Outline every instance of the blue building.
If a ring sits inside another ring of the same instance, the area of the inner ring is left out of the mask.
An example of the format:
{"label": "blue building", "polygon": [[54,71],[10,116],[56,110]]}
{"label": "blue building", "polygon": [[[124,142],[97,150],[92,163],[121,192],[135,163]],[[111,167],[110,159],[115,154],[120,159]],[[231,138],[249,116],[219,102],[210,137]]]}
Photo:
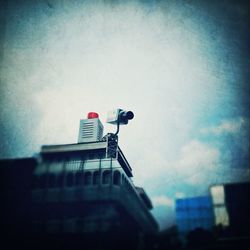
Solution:
{"label": "blue building", "polygon": [[199,197],[185,198],[177,199],[176,202],[176,221],[178,228],[179,233],[183,235],[196,228],[201,228],[209,230],[213,227],[214,223],[214,218],[212,201],[210,196],[203,196]]}

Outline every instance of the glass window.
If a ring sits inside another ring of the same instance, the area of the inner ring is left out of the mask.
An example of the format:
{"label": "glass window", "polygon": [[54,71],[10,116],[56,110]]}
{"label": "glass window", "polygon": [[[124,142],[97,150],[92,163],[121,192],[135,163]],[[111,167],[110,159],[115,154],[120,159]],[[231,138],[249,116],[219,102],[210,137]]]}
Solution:
{"label": "glass window", "polygon": [[55,174],[50,173],[49,175],[48,173],[48,187],[51,188],[55,187],[56,181],[56,179]]}
{"label": "glass window", "polygon": [[213,204],[217,205],[222,204],[226,203],[225,202],[224,188],[225,187],[221,185],[219,186],[212,186],[211,188],[211,192]]}
{"label": "glass window", "polygon": [[92,176],[91,172],[85,172],[84,175],[84,184],[87,185],[91,185],[92,181],[91,178],[92,180]]}
{"label": "glass window", "polygon": [[85,160],[84,169],[99,169],[99,160],[87,160],[86,162]]}
{"label": "glass window", "polygon": [[111,166],[111,159],[102,159],[101,162],[101,167],[104,168],[109,168],[110,170]]}
{"label": "glass window", "polygon": [[46,173],[47,169],[47,164],[43,162],[44,163],[42,163],[37,166],[36,167],[34,173],[35,174],[40,175]]}
{"label": "glass window", "polygon": [[64,173],[61,173],[57,175],[56,182],[56,186],[59,187],[63,187],[64,183]]}
{"label": "glass window", "polygon": [[76,186],[80,186],[83,185],[83,181],[84,177],[83,176],[83,172],[80,172],[80,171],[76,173],[75,180]]}
{"label": "glass window", "polygon": [[102,181],[103,184],[110,184],[111,176],[111,171],[109,170],[107,170],[103,172],[103,176]]}
{"label": "glass window", "polygon": [[65,170],[68,171],[78,171],[80,169],[81,161],[77,160],[72,160],[67,162],[66,162],[65,166]]}
{"label": "glass window", "polygon": [[219,206],[214,208],[215,220],[216,225],[220,224],[226,226],[230,225],[229,224],[229,218],[227,210],[225,206]]}
{"label": "glass window", "polygon": [[52,162],[49,164],[49,168],[50,172],[56,173],[60,173],[63,169],[63,162],[55,161],[56,162]]}
{"label": "glass window", "polygon": [[119,171],[115,171],[114,173],[113,180],[113,184],[116,185],[120,185],[121,183],[121,175]]}
{"label": "glass window", "polygon": [[[115,168],[121,168],[121,167],[120,163],[116,160],[112,159],[112,166],[113,170]],[[108,161],[111,162],[111,159]],[[111,163],[110,162],[110,164],[111,164]]]}
{"label": "glass window", "polygon": [[100,182],[100,175],[99,171],[95,171],[93,177],[93,185],[98,185]]}
{"label": "glass window", "polygon": [[73,187],[74,177],[74,176],[72,172],[69,172],[67,175],[67,186],[71,187],[72,185]]}

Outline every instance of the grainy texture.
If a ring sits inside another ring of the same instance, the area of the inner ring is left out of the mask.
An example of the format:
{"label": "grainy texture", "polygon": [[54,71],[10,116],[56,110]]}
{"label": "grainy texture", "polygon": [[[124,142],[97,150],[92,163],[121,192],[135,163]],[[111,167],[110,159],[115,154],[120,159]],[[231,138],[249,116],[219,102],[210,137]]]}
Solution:
{"label": "grainy texture", "polygon": [[[83,117],[90,111],[98,111],[104,123],[107,110],[115,108],[131,109],[135,114],[135,119],[120,131],[120,142],[132,166],[138,182],[143,184],[153,200],[155,207],[154,212],[163,226],[170,225],[173,221],[173,199],[177,196],[205,195],[210,184],[235,181],[249,180],[249,100],[250,90],[249,77],[249,1],[179,1],[88,1],[30,0],[21,1],[9,0],[1,1],[0,16],[0,113],[0,158],[29,156],[39,151],[40,145],[47,144],[74,143],[77,139],[79,119]],[[114,127],[106,125],[106,132],[115,131]]]}

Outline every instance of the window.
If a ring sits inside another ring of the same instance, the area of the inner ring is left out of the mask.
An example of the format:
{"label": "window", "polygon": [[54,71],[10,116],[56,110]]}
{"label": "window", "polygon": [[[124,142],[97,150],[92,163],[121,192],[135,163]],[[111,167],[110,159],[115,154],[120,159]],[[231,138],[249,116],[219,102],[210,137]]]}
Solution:
{"label": "window", "polygon": [[220,224],[224,226],[228,226],[229,224],[229,216],[227,210],[225,206],[216,206],[214,207],[215,221],[216,225],[219,225]]}
{"label": "window", "polygon": [[64,173],[61,173],[57,175],[56,181],[56,185],[57,187],[61,187],[62,188],[64,184]]}
{"label": "window", "polygon": [[69,172],[67,175],[67,186],[71,187],[72,185],[73,187],[74,177],[74,176],[72,172]]}
{"label": "window", "polygon": [[113,184],[116,185],[120,185],[121,183],[121,176],[120,172],[116,170],[114,173],[113,178]]}
{"label": "window", "polygon": [[93,185],[98,185],[100,182],[100,175],[99,171],[95,171],[93,177]]}
{"label": "window", "polygon": [[56,183],[56,178],[54,174],[50,173],[49,175],[48,173],[48,188],[54,188]]}
{"label": "window", "polygon": [[75,179],[76,186],[80,186],[83,185],[83,172],[79,172],[79,170],[76,174]]}
{"label": "window", "polygon": [[85,173],[84,174],[84,184],[87,185],[91,185],[92,181],[91,178],[92,178],[91,174],[92,176],[91,172],[87,172]]}
{"label": "window", "polygon": [[103,176],[102,181],[103,184],[110,184],[111,176],[111,171],[109,170],[107,170],[103,172]]}
{"label": "window", "polygon": [[224,186],[220,185],[216,186],[212,186],[211,189],[212,198],[213,204],[217,205],[221,205],[225,203],[225,197]]}

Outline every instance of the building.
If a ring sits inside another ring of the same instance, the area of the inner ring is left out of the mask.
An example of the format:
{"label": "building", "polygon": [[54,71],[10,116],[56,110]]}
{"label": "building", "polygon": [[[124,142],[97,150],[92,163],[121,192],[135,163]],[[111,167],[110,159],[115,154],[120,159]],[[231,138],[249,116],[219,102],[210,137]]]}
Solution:
{"label": "building", "polygon": [[184,237],[187,233],[197,228],[203,228],[201,229],[211,230],[214,224],[214,220],[213,211],[212,201],[210,196],[198,196],[200,197],[185,198],[177,199],[175,205],[176,203],[176,221],[178,229],[180,235]]}
{"label": "building", "polygon": [[233,183],[212,185],[210,188],[210,195],[201,197],[185,198],[176,200],[176,221],[180,237],[186,244],[187,248],[205,249],[203,247],[214,249],[244,249],[247,245],[250,246],[250,232],[249,228],[250,222],[249,216],[250,206],[250,182],[243,182],[241,183]]}
{"label": "building", "polygon": [[28,234],[31,227],[31,212],[32,206],[31,187],[33,172],[37,163],[36,159],[32,158],[25,158],[19,159],[0,160],[0,199],[1,203],[0,210],[1,218],[0,229],[1,233],[8,237],[17,236],[21,233],[24,234]]}
{"label": "building", "polygon": [[[74,144],[42,146],[38,159],[30,159],[32,167],[27,169],[26,164],[21,160],[16,162],[16,167],[19,171],[8,172],[6,160],[1,162],[8,174],[16,178],[22,176],[21,180],[14,185],[16,189],[25,182],[27,187],[25,191],[28,200],[22,204],[28,209],[22,218],[27,218],[25,224],[17,222],[16,229],[20,228],[24,225],[29,229],[27,233],[32,235],[33,241],[45,247],[51,246],[55,244],[80,246],[84,243],[85,248],[95,249],[101,246],[102,249],[109,248],[117,248],[122,244],[130,249],[146,242],[153,235],[157,232],[158,226],[150,211],[152,204],[144,189],[135,186],[132,180],[132,169],[119,146],[117,135],[111,134],[102,137],[103,127],[96,113],[91,112],[86,119],[81,120],[78,138],[78,143]],[[7,209],[5,214],[9,217],[14,216],[15,212],[8,213]],[[27,177],[22,175],[21,170],[28,171]],[[10,189],[11,184],[5,185],[5,189]],[[18,197],[13,197],[13,205]],[[23,194],[18,193],[20,201]],[[24,233],[17,230],[18,233]]]}
{"label": "building", "polygon": [[231,183],[219,185],[214,185],[210,187],[210,192],[212,199],[213,203],[213,207],[215,219],[215,225],[219,225],[227,229],[227,236],[250,236],[250,231],[249,227],[250,223],[249,213],[250,209],[250,182],[243,182],[241,183]]}

